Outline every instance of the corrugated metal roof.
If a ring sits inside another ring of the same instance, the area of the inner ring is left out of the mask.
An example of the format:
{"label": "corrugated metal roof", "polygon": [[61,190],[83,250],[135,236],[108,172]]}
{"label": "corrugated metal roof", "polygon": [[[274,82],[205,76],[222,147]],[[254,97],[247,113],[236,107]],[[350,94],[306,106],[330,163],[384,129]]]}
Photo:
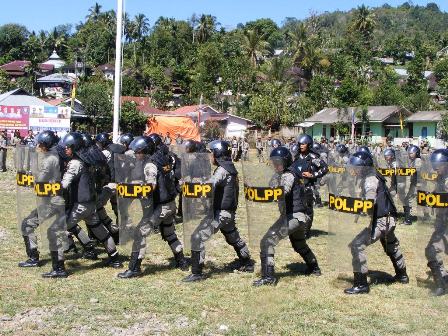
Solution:
{"label": "corrugated metal roof", "polygon": [[4,93],[0,95],[0,104],[8,106],[28,106],[32,105],[47,106],[52,106],[52,105],[36,97],[29,95],[25,90],[21,89],[17,89]]}
{"label": "corrugated metal roof", "polygon": [[[307,122],[315,122],[327,124],[331,124],[340,121],[347,123],[351,122],[351,118],[353,110],[355,109],[355,113],[361,109],[359,108],[349,107],[344,109],[332,108],[327,108],[320,111],[311,117],[304,120]],[[405,117],[411,114],[408,110],[402,109],[398,106],[368,106],[368,112],[369,120],[372,122],[382,122],[387,119],[395,113],[401,110]],[[355,115],[355,123],[359,122]]]}
{"label": "corrugated metal roof", "polygon": [[448,113],[448,111],[419,111],[407,118],[408,123],[409,122],[426,121],[438,121],[442,120],[442,114],[444,113]]}

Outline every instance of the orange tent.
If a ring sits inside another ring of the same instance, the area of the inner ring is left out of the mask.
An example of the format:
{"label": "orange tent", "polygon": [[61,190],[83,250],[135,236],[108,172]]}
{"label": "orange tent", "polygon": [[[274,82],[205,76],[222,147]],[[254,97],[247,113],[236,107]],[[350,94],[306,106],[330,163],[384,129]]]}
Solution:
{"label": "orange tent", "polygon": [[148,119],[146,131],[147,134],[156,133],[165,136],[169,132],[173,140],[179,133],[184,140],[192,140],[201,141],[199,129],[190,117],[176,116],[153,116]]}

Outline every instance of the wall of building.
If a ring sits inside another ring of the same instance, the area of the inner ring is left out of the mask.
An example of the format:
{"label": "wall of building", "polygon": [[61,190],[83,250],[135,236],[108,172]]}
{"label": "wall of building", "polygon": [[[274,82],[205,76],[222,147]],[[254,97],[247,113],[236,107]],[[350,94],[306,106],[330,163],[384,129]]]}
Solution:
{"label": "wall of building", "polygon": [[422,133],[424,127],[426,127],[427,133],[427,138],[435,138],[436,134],[436,122],[414,122],[413,125],[413,136],[417,138],[423,136]]}

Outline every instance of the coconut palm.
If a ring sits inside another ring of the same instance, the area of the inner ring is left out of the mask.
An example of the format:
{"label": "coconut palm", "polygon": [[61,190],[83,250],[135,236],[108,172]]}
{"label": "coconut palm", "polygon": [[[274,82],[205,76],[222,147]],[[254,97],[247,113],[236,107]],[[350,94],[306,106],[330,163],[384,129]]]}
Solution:
{"label": "coconut palm", "polygon": [[88,12],[89,12],[88,16],[86,18],[87,20],[92,19],[93,21],[97,21],[99,18],[101,13],[101,9],[102,7],[100,4],[96,3],[95,4],[95,5],[90,8],[89,8]]}
{"label": "coconut palm", "polygon": [[196,36],[197,36],[199,42],[203,43],[207,41],[213,34],[216,30],[218,24],[215,17],[211,15],[207,15],[203,14],[200,18]]}
{"label": "coconut palm", "polygon": [[364,5],[357,7],[352,24],[350,28],[353,31],[359,32],[367,40],[371,35],[376,25],[375,15]]}
{"label": "coconut palm", "polygon": [[255,28],[254,30],[244,30],[243,34],[242,47],[245,53],[249,57],[251,64],[256,68],[261,58],[269,53],[270,45],[266,40],[265,35]]}

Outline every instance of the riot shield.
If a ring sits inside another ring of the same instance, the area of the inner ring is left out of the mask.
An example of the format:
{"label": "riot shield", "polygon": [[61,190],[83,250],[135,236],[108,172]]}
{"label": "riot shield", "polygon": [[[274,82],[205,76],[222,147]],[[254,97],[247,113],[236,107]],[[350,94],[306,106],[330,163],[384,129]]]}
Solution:
{"label": "riot shield", "polygon": [[31,162],[32,158],[35,154],[35,148],[26,146],[17,146],[15,150],[15,157],[14,157],[16,172],[16,184],[17,206],[17,217],[19,230],[23,236],[28,235],[28,230],[26,229],[28,220],[32,220],[37,218],[36,205],[36,200],[34,190],[34,178],[31,169]]}
{"label": "riot shield", "polygon": [[329,265],[334,271],[343,272],[353,272],[353,266],[352,261],[355,260],[352,255],[352,247],[355,241],[363,235],[371,236],[371,230],[372,214],[375,200],[366,198],[365,187],[367,179],[375,178],[376,173],[374,167],[357,167],[346,165],[344,170],[339,170],[329,173],[329,196],[328,205],[329,235],[328,245],[329,249]]}
{"label": "riot shield", "polygon": [[288,225],[286,216],[285,199],[285,195],[284,190],[280,183],[280,174],[275,172],[272,164],[267,166],[261,166],[256,162],[243,161],[242,166],[244,185],[244,191],[247,215],[248,235],[249,246],[256,251],[261,252],[263,242],[271,236],[288,237]]}
{"label": "riot shield", "polygon": [[175,154],[180,157],[185,151],[185,147],[183,145],[179,145],[175,143],[169,146],[169,150]]}
{"label": "riot shield", "polygon": [[201,243],[199,235],[195,235],[196,232],[210,223],[213,219],[213,185],[211,181],[212,170],[209,155],[208,153],[185,153],[181,155],[181,160],[182,182],[183,180],[182,189],[183,225],[184,244],[186,250],[201,251],[200,247]]}
{"label": "riot shield", "polygon": [[141,154],[137,154],[133,157],[125,154],[119,154],[114,157],[115,174],[117,201],[119,229],[119,240],[121,249],[128,254],[139,251],[141,247],[146,246],[146,237],[154,231],[151,222],[151,218],[153,211],[153,194],[156,181],[152,181],[148,180],[148,172],[151,168],[152,164],[149,155]]}
{"label": "riot shield", "polygon": [[32,156],[32,170],[34,178],[34,189],[37,201],[37,210],[39,221],[39,229],[41,237],[41,246],[50,252],[60,252],[68,249],[68,237],[66,221],[65,204],[61,182],[62,176],[62,172],[59,155],[56,151],[51,150],[46,152],[37,152]]}
{"label": "riot shield", "polygon": [[431,164],[428,158],[423,158],[417,186],[417,208],[418,220],[416,224],[417,230],[417,239],[415,245],[415,252],[420,266],[416,274],[418,285],[424,287],[431,288],[438,276],[442,276],[446,280],[448,277],[447,273],[443,266],[448,260],[447,254],[448,250],[448,163]]}

